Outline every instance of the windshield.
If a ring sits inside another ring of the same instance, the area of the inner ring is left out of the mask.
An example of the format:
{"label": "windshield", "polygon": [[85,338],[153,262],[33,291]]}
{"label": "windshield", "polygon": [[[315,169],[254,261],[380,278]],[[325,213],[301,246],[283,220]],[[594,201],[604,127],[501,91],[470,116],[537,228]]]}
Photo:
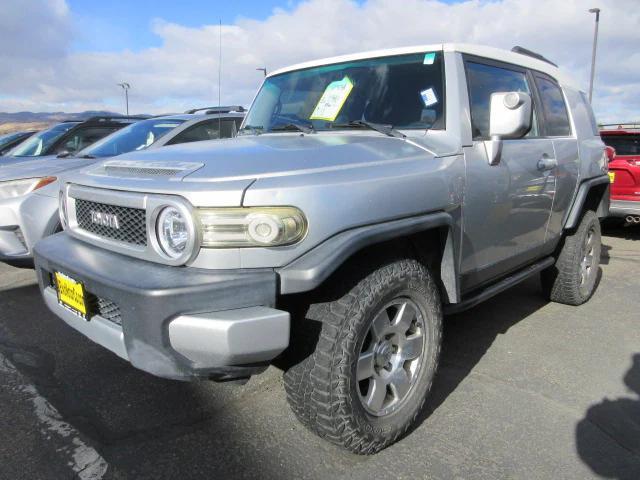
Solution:
{"label": "windshield", "polygon": [[20,144],[10,152],[10,156],[14,157],[31,156],[39,156],[44,154],[52,144],[56,142],[62,135],[73,127],[77,125],[76,123],[70,122],[56,125],[53,127],[35,134]]}
{"label": "windshield", "polygon": [[178,119],[160,119],[155,119],[145,120],[137,122],[112,134],[91,146],[78,153],[77,156],[107,157],[114,156],[136,150],[144,149],[156,141],[161,137],[184,122],[184,120]]}
{"label": "windshield", "polygon": [[640,134],[632,134],[626,135],[602,135],[602,138],[605,144],[614,148],[616,152],[616,155],[640,155]]}
{"label": "windshield", "polygon": [[376,58],[322,66],[284,73],[266,79],[247,116],[243,129],[244,133],[262,133],[272,131],[285,131],[292,125],[311,127],[318,131],[339,128],[354,128],[364,126],[356,122],[366,122],[391,126],[401,129],[443,129],[445,113],[442,52],[428,52],[423,53]]}

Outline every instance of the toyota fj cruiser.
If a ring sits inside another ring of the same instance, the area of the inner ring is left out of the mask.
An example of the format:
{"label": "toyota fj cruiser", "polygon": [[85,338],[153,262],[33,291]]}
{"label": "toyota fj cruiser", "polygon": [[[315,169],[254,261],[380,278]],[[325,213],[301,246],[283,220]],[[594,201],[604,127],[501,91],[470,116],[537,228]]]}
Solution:
{"label": "toyota fj cruiser", "polygon": [[598,282],[600,251],[600,217],[607,216],[609,179],[601,141],[587,97],[550,62],[521,48],[511,52],[478,46],[443,44],[356,54],[301,64],[274,72],[264,80],[237,138],[125,154],[116,169],[110,160],[64,177],[60,208],[65,231],[36,244],[36,264],[42,292],[48,307],[69,325],[144,371],[170,379],[244,379],[265,369],[273,360],[283,367],[288,399],[298,419],[319,435],[356,453],[373,453],[390,444],[409,429],[421,409],[432,384],[440,353],[443,314],[468,308],[537,273],[550,300],[577,306],[589,300]]}

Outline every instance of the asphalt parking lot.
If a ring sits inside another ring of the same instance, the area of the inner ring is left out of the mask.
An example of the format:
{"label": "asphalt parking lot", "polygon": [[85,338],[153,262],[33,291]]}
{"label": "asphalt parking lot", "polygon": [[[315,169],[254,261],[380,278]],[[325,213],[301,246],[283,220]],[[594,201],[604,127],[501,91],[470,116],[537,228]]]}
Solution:
{"label": "asphalt parking lot", "polygon": [[342,451],[313,436],[297,423],[286,403],[280,373],[275,367],[243,386],[202,383],[189,384],[158,379],[133,369],[124,361],[81,336],[50,314],[40,299],[33,272],[0,265],[0,478],[162,479],[167,478],[439,478],[640,478],[640,228],[609,230],[603,240],[602,281],[592,301],[578,308],[547,303],[541,298],[537,279],[532,279],[468,312],[446,318],[442,361],[425,416],[412,434],[374,457],[360,457]]}

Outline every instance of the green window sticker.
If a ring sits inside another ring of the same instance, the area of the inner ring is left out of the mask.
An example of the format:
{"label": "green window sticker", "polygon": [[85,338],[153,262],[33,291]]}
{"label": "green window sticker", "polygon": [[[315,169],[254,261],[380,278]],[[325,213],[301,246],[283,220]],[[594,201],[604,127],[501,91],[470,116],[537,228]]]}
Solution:
{"label": "green window sticker", "polygon": [[434,62],[436,57],[436,53],[434,52],[429,52],[431,53],[426,53],[424,57],[423,64],[428,65],[432,65]]}
{"label": "green window sticker", "polygon": [[310,117],[311,120],[319,120],[334,121],[338,115],[342,107],[346,101],[354,86],[349,78],[346,75],[342,80],[331,82],[326,88]]}

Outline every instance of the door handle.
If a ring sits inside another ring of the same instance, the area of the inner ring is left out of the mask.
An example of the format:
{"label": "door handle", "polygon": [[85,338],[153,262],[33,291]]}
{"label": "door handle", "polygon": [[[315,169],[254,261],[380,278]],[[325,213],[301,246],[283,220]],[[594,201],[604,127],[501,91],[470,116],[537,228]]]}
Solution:
{"label": "door handle", "polygon": [[546,170],[550,170],[556,168],[558,164],[556,159],[550,157],[545,154],[540,159],[537,164],[537,168],[542,171]]}

